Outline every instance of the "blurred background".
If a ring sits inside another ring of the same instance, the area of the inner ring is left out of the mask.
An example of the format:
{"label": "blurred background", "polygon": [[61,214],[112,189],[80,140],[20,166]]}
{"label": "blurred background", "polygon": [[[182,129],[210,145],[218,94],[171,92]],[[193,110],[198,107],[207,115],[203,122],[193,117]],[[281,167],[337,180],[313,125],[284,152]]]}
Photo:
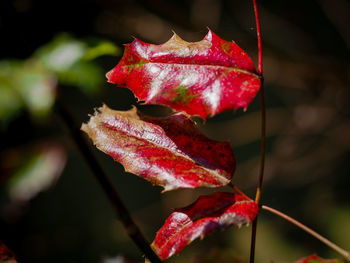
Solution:
{"label": "blurred background", "polygon": [[[57,92],[79,123],[86,122],[93,109],[104,103],[115,110],[127,110],[137,101],[129,90],[106,83],[104,74],[118,63],[123,51],[123,44],[131,42],[133,36],[158,45],[169,39],[174,29],[186,41],[200,41],[207,32],[207,26],[224,39],[235,41],[257,62],[257,55],[255,23],[251,1],[225,0],[130,0],[88,0],[84,1],[2,0],[0,4],[0,184],[0,239],[17,254],[19,262],[123,262],[122,256],[136,262],[142,262],[141,253],[127,236],[115,214],[76,148],[62,122],[53,109]],[[263,37],[265,86],[267,109],[267,146],[266,173],[262,202],[287,213],[328,237],[344,248],[350,251],[350,87],[350,2],[346,0],[277,1],[266,0],[259,3]],[[96,155],[109,175],[136,221],[150,242],[173,208],[189,205],[200,195],[229,189],[211,189],[179,190],[163,194],[160,189],[133,175],[124,173],[122,166],[94,148]],[[237,168],[232,182],[253,197],[257,181],[260,147],[260,118],[259,101],[257,97],[246,111],[226,112],[208,120],[206,124],[199,123],[203,132],[215,140],[230,141],[236,156]],[[260,217],[257,236],[256,262],[292,262],[313,252],[325,257],[339,257],[321,243],[285,221],[263,211]],[[232,229],[213,234],[200,242],[196,241],[168,262],[248,262],[251,228]],[[162,109],[142,106],[144,110],[158,111]]]}

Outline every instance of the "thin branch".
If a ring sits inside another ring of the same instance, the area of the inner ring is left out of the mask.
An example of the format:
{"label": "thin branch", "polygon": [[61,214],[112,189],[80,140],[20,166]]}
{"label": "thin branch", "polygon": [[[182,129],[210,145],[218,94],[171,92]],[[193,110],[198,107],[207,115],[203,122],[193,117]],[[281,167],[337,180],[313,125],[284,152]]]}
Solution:
{"label": "thin branch", "polygon": [[252,227],[251,243],[250,254],[250,263],[254,263],[255,257],[255,252],[256,236],[257,226],[257,222],[258,214],[253,222]]}
{"label": "thin branch", "polygon": [[306,226],[300,222],[281,212],[275,209],[265,205],[261,205],[263,206],[261,208],[274,214],[286,220],[300,228],[322,242],[326,245],[339,253],[343,256],[344,256],[347,261],[350,261],[350,252],[347,251],[335,244],[333,242],[322,236],[318,233]]}
{"label": "thin branch", "polygon": [[265,162],[265,158],[266,138],[266,115],[265,106],[264,91],[264,87],[263,78],[261,81],[260,94],[261,114],[261,144],[260,149],[261,147],[260,157],[259,178],[255,201],[259,204],[261,197],[262,187],[264,174]]}
{"label": "thin branch", "polygon": [[[262,49],[261,30],[258,9],[256,0],[253,0],[254,11],[255,15],[257,31],[258,49],[258,73],[261,78],[260,98],[261,110],[261,148],[260,161],[259,176],[257,190],[255,200],[257,204],[259,204],[261,197],[262,188],[264,172],[265,160],[265,154],[266,120],[265,104],[264,93],[263,72]],[[251,241],[250,258],[250,263],[254,263],[255,253],[256,235],[258,215],[253,222],[252,231]]]}
{"label": "thin branch", "polygon": [[265,106],[263,78],[262,52],[261,35],[260,23],[259,18],[256,0],[253,0],[254,5],[254,9],[256,20],[257,29],[258,49],[259,56],[258,67],[258,73],[261,77],[260,97],[261,111],[261,150],[260,159],[259,178],[256,196],[256,203],[258,203],[259,204],[261,196],[261,190],[263,181],[265,161],[265,152],[266,130],[266,117]]}
{"label": "thin branch", "polygon": [[117,192],[114,188],[110,180],[97,160],[91,150],[83,135],[69,110],[57,98],[56,107],[57,111],[69,130],[72,137],[92,172],[96,179],[99,183],[110,202],[113,206],[115,211],[123,224],[126,231],[129,236],[139,248],[151,262],[156,263],[162,262],[150,247],[149,244],[142,234],[140,230],[133,220],[129,212]]}

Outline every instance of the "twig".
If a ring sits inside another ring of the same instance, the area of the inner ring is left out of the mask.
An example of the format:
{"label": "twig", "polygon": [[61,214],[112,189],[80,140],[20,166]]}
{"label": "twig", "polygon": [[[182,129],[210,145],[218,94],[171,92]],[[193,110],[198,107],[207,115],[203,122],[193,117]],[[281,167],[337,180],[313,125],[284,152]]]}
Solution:
{"label": "twig", "polygon": [[[300,222],[293,218],[287,215],[282,212],[270,207],[265,205],[261,205],[260,207],[265,210],[278,216],[290,222],[298,227],[302,229],[311,235],[325,244],[332,249],[336,251],[346,258],[346,260],[350,262],[350,252],[349,252],[335,244],[331,241],[320,235],[320,234],[306,226]],[[227,184],[241,195],[246,198],[250,200],[252,200],[245,193],[231,183]]]}
{"label": "twig", "polygon": [[[265,147],[266,119],[265,106],[264,93],[263,74],[262,51],[261,30],[259,16],[258,12],[257,1],[253,0],[254,11],[255,15],[257,31],[258,49],[258,74],[261,78],[260,96],[261,112],[261,146],[260,163],[259,176],[257,190],[255,200],[258,205],[261,197],[262,186],[264,173],[265,157]],[[255,254],[256,234],[257,225],[258,219],[258,215],[253,222],[252,229],[251,243],[250,256],[250,263],[254,263]]]}
{"label": "twig", "polygon": [[56,106],[57,111],[69,130],[72,137],[93,174],[105,193],[117,214],[123,224],[126,231],[129,236],[149,260],[154,263],[158,263],[162,262],[150,247],[140,230],[133,220],[129,212],[117,192],[112,185],[107,175],[93,154],[82,133],[76,123],[71,113],[59,99],[57,99]]}
{"label": "twig", "polygon": [[347,261],[350,261],[350,252],[347,251],[335,244],[333,242],[322,236],[318,233],[306,226],[300,222],[281,212],[275,209],[265,205],[262,205],[261,208],[274,214],[286,220],[300,228],[325,244],[329,247],[341,254],[343,256],[344,256]]}

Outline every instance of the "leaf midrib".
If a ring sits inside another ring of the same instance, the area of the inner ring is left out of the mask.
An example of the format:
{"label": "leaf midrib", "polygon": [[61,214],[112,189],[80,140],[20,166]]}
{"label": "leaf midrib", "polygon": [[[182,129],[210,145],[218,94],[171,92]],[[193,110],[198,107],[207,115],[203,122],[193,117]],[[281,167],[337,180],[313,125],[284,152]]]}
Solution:
{"label": "leaf midrib", "polygon": [[134,69],[138,67],[142,67],[146,64],[156,64],[165,65],[184,66],[199,66],[213,68],[223,68],[227,70],[227,69],[231,71],[239,72],[256,77],[256,78],[260,79],[259,75],[256,74],[256,73],[237,67],[231,67],[219,65],[200,64],[174,63],[158,62],[146,61],[146,62],[141,64],[141,66],[139,63],[133,64],[126,64],[122,66],[128,67],[132,66],[132,69]]}
{"label": "leaf midrib", "polygon": [[[230,180],[224,176],[218,173],[216,170],[205,167],[198,163],[180,150],[176,151],[171,148],[161,145],[154,141],[148,140],[147,139],[137,135],[128,133],[129,132],[119,129],[118,128],[117,132],[124,134],[128,137],[131,136],[133,137],[141,140],[154,145],[157,147],[169,150],[172,154],[177,155],[179,155],[192,162],[196,165],[202,169],[206,171],[211,175],[218,179],[220,183],[224,182],[224,181],[228,183]],[[107,122],[103,121],[104,125],[103,125],[106,129],[107,128],[105,125],[110,126],[112,126]],[[227,170],[221,169],[224,170],[228,175],[230,174]],[[210,183],[203,182],[203,186]],[[169,138],[172,142],[173,141],[176,146],[177,146],[175,142]],[[136,121],[140,121],[144,122],[140,119]],[[163,131],[164,133],[164,129],[160,127]],[[214,185],[212,184],[211,184],[209,185]],[[226,185],[224,184],[223,184],[221,185]]]}

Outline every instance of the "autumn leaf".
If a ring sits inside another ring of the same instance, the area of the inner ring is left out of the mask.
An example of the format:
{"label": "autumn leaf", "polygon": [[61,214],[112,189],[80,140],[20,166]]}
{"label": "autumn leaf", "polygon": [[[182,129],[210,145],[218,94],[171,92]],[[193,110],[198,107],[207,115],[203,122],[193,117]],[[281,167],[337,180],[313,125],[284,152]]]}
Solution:
{"label": "autumn leaf", "polygon": [[216,187],[225,185],[229,183],[235,168],[235,160],[229,142],[219,142],[211,140],[200,133],[195,124],[189,117],[181,113],[164,118],[154,118],[143,116],[134,108],[125,112],[111,110],[105,105],[96,111],[88,123],[82,125],[82,130],[86,132],[98,148],[109,155],[122,164],[127,172],[133,173],[157,185],[163,186],[166,191],[178,188]]}
{"label": "autumn leaf", "polygon": [[9,249],[0,241],[0,263],[17,263],[16,257],[15,256],[13,252]]}
{"label": "autumn leaf", "polygon": [[169,106],[178,111],[183,111],[191,115],[198,115],[205,119],[208,116],[212,116],[225,110],[234,110],[240,108],[246,108],[259,90],[261,81],[254,68],[253,62],[243,50],[234,42],[229,42],[222,39],[209,30],[204,39],[198,42],[186,42],[174,33],[173,37],[166,43],[159,45],[149,44],[136,39],[131,44],[126,44],[124,54],[118,65],[107,74],[108,81],[122,87],[126,87],[132,90],[136,97],[148,104],[160,104]]}
{"label": "autumn leaf", "polygon": [[195,202],[189,206],[181,209],[176,209],[168,218],[163,226],[157,233],[154,241],[151,246],[161,259],[164,260],[180,252],[186,246],[194,240],[198,238],[202,238],[216,230],[224,228],[233,225],[240,227],[253,221],[258,212],[258,205],[252,200],[247,200],[242,196],[230,193],[221,192],[210,195],[202,196]]}
{"label": "autumn leaf", "polygon": [[302,258],[296,261],[295,263],[344,263],[344,261],[340,259],[324,259],[320,257],[315,254],[309,256],[308,257]]}

